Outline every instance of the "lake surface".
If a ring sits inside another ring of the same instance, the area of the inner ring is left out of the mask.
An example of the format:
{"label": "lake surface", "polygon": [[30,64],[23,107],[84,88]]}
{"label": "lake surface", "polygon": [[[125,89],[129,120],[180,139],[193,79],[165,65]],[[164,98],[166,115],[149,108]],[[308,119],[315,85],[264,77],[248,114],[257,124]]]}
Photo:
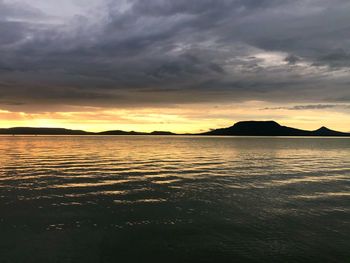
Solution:
{"label": "lake surface", "polygon": [[43,262],[47,263],[74,262],[289,262],[350,262],[350,138],[270,138],[214,137],[92,136],[0,136],[0,262]]}

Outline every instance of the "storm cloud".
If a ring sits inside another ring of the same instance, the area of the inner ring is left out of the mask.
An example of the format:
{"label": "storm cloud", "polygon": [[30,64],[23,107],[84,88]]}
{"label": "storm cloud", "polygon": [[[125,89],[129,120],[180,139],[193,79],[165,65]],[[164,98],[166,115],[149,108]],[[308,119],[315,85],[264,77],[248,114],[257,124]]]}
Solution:
{"label": "storm cloud", "polygon": [[282,103],[347,103],[350,99],[350,15],[350,2],[346,0],[289,0],[285,1],[265,0],[102,0],[81,1],[77,0],[49,1],[10,1],[0,0],[0,108],[14,110],[46,109],[50,107],[81,106],[106,107],[137,107],[212,102],[241,102],[253,100]]}

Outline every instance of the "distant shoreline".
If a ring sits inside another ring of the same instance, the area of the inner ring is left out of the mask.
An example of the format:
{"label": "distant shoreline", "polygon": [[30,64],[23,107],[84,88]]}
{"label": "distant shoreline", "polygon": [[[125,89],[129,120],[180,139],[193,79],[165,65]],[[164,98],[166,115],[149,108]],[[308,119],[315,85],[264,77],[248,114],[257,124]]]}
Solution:
{"label": "distant shoreline", "polygon": [[148,134],[144,135],[109,135],[91,134],[85,135],[63,134],[1,134],[0,132],[0,137],[159,137],[182,137],[205,138],[268,138],[286,138],[284,139],[293,138],[320,138],[318,139],[327,138],[339,138],[350,139],[350,135],[338,136],[321,136],[317,135],[301,136],[295,135],[297,136],[276,136],[272,135],[268,136],[255,135],[213,135],[191,134],[185,134],[163,135],[152,135]]}
{"label": "distant shoreline", "polygon": [[274,121],[242,121],[244,122],[239,122],[228,128],[216,129],[203,133],[181,134],[165,131],[156,131],[149,133],[142,132],[114,130],[101,132],[88,132],[81,130],[73,130],[61,128],[43,128],[23,127],[19,127],[4,129],[0,129],[0,135],[27,135],[31,136],[46,135],[77,135],[81,136],[85,135],[104,136],[134,136],[138,135],[157,136],[182,136],[186,135],[193,136],[230,136],[251,137],[255,136],[262,137],[264,136],[269,137],[350,137],[350,133],[341,132],[332,130],[322,126],[320,129],[312,131],[304,130],[283,126]]}

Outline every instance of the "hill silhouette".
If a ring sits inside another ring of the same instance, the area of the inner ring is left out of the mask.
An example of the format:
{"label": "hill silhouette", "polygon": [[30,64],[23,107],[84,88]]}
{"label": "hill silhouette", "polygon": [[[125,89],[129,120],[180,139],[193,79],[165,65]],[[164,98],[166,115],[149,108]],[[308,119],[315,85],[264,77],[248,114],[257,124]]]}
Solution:
{"label": "hill silhouette", "polygon": [[114,130],[112,131],[108,131],[97,133],[99,135],[176,135],[175,133],[164,131],[154,131],[150,133],[140,132],[130,131],[130,132],[119,130]]}
{"label": "hill silhouette", "polygon": [[120,130],[113,130],[111,131],[106,131],[98,133],[96,134],[99,135],[147,135],[147,133],[138,132],[132,131],[129,132]]}
{"label": "hill silhouette", "polygon": [[0,129],[0,134],[5,135],[175,135],[177,134],[165,131],[156,131],[149,133],[130,131],[114,130],[95,133],[93,132],[88,132],[81,130],[75,130],[60,128],[43,128],[21,127],[14,127],[16,128]]}
{"label": "hill silhouette", "polygon": [[[208,132],[197,134],[185,134],[188,135],[196,135],[219,136],[350,136],[350,133],[338,132],[325,127],[312,131],[305,130],[283,126],[274,121],[243,121],[237,123],[230,127],[212,130]],[[164,135],[168,136],[179,135],[171,132],[163,131],[155,131],[150,133],[130,131],[114,130],[95,133],[93,132],[88,132],[81,130],[73,130],[61,128],[41,128],[17,127],[16,128],[0,129],[0,134],[7,135]]]}
{"label": "hill silhouette", "polygon": [[208,132],[202,133],[202,135],[233,136],[350,136],[350,133],[346,133],[334,131],[324,127],[314,131],[310,131],[283,126],[274,121],[242,121],[244,122],[239,122],[228,128],[216,129]]}
{"label": "hill silhouette", "polygon": [[16,127],[14,128],[4,129],[0,129],[0,134],[19,135],[88,135],[93,134],[93,133],[80,130],[73,130],[61,128],[41,128],[21,127]]}

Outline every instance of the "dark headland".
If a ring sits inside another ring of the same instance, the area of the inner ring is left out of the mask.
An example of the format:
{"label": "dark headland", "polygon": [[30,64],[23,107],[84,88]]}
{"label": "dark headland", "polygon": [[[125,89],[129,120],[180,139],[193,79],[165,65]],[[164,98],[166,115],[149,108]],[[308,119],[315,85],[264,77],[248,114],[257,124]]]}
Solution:
{"label": "dark headland", "polygon": [[[224,136],[350,136],[350,133],[339,132],[323,127],[314,131],[305,130],[283,126],[274,121],[243,121],[237,123],[230,127],[212,130],[207,132],[196,134],[185,134],[188,135]],[[41,128],[17,127],[16,128],[0,129],[0,134],[5,135],[165,135],[169,136],[174,135],[182,135],[164,131],[156,131],[149,133],[130,131],[132,132],[118,130],[114,130],[94,133],[95,132],[88,132],[81,130],[73,130],[61,128]]]}
{"label": "dark headland", "polygon": [[242,122],[239,122],[228,128],[216,129],[202,134],[205,135],[213,135],[220,136],[218,135],[227,136],[350,136],[350,133],[339,132],[323,127],[313,131],[299,129],[283,126],[274,121],[246,121]]}

